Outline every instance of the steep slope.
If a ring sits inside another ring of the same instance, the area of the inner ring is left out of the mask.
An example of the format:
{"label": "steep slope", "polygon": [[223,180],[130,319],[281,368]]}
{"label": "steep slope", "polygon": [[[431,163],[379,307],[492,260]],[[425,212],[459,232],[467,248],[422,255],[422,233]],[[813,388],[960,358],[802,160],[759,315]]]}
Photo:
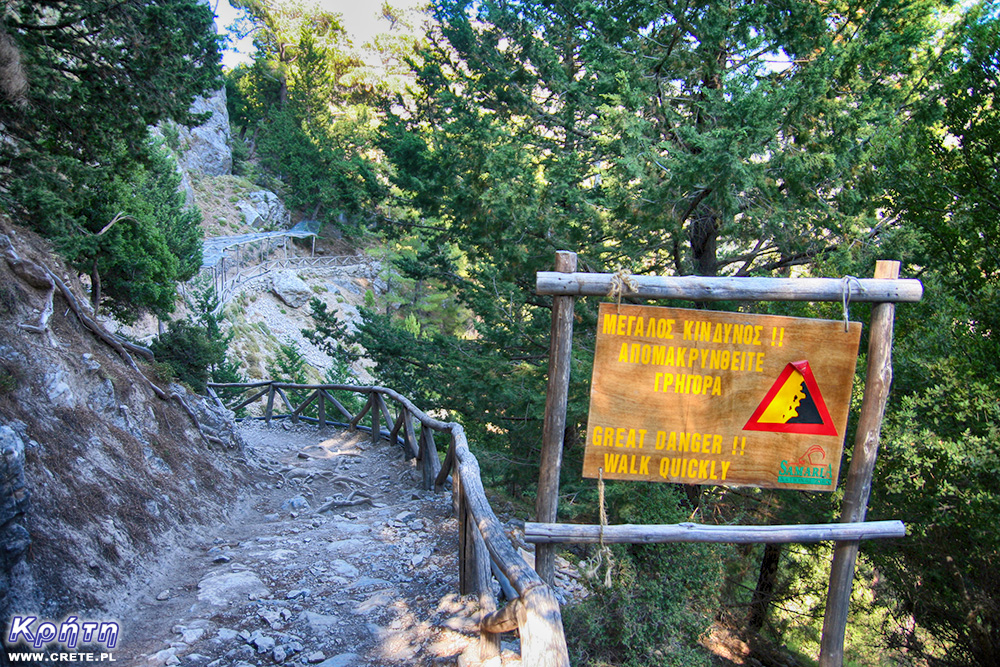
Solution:
{"label": "steep slope", "polygon": [[41,239],[0,218],[0,392],[0,619],[27,612],[55,620],[67,614],[100,614],[128,595],[156,547],[175,538],[191,526],[220,519],[250,473],[244,464],[242,446],[226,412],[177,385],[154,384],[155,370],[104,333],[101,337],[84,323],[89,319],[82,290]]}

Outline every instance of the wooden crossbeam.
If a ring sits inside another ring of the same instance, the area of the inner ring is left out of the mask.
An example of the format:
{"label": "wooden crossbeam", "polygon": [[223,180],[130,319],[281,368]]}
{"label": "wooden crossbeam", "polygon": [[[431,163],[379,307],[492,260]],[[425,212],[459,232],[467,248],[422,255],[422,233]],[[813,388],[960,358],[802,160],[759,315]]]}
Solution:
{"label": "wooden crossbeam", "polygon": [[902,521],[877,521],[872,522],[821,524],[749,526],[725,525],[721,526],[690,523],[651,525],[620,524],[616,525],[570,524],[525,522],[524,537],[526,542],[540,544],[573,543],[627,543],[636,544],[690,542],[733,543],[745,544],[762,543],[801,543],[827,541],[878,539],[905,537],[906,529]]}

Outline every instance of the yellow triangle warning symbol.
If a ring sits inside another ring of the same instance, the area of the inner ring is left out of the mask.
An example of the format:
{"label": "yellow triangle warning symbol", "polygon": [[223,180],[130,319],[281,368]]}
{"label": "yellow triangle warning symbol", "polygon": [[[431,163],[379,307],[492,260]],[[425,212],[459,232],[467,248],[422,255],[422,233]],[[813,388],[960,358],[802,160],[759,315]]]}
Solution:
{"label": "yellow triangle warning symbol", "polygon": [[789,363],[773,384],[744,427],[744,430],[836,436],[837,432],[807,360]]}

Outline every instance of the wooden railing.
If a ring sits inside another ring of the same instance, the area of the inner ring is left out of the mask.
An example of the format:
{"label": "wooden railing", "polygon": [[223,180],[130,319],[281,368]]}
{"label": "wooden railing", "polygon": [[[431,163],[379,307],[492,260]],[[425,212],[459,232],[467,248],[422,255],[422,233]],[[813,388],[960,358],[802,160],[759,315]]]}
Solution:
{"label": "wooden railing", "polygon": [[[443,422],[429,416],[397,392],[383,387],[342,385],[305,385],[265,381],[245,384],[209,384],[210,393],[222,404],[216,392],[237,393],[226,408],[237,411],[259,401],[265,401],[262,420],[284,419],[316,421],[320,427],[330,424],[359,428],[367,415],[370,419],[373,444],[383,437],[402,444],[407,457],[417,459],[425,489],[442,490],[451,474],[454,511],[459,521],[459,565],[460,593],[478,595],[481,611],[480,634],[480,660],[485,661],[499,655],[501,634],[517,629],[520,636],[522,663],[527,667],[568,667],[569,662],[559,605],[553,592],[511,545],[485,494],[478,461],[469,448],[463,427],[456,422]],[[334,395],[345,391],[368,396],[365,405],[355,416]],[[446,433],[451,440],[443,463],[438,454],[434,433]],[[495,575],[509,602],[500,609],[491,584]],[[297,406],[288,398],[291,392],[305,392],[305,396]],[[329,419],[328,410],[334,410],[344,417],[344,422]],[[288,412],[275,413],[275,398],[279,399]],[[392,416],[387,399],[397,407],[396,418]],[[314,417],[303,414],[314,405]]]}

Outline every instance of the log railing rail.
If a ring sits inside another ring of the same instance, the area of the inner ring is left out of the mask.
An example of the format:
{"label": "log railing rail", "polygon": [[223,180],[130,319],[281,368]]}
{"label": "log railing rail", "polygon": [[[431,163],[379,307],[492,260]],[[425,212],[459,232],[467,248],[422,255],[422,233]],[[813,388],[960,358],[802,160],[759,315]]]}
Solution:
{"label": "log railing rail", "polygon": [[[458,422],[444,422],[427,415],[401,394],[383,387],[332,384],[308,385],[268,381],[254,383],[209,384],[209,393],[221,404],[217,391],[237,394],[225,407],[235,411],[262,400],[266,402],[261,420],[289,419],[294,423],[304,420],[317,423],[321,428],[328,424],[370,430],[360,423],[368,416],[373,444],[383,437],[403,446],[405,457],[416,458],[425,490],[442,490],[451,475],[453,505],[459,524],[459,559],[460,593],[478,595],[481,610],[479,660],[485,661],[499,655],[501,633],[519,630],[522,662],[526,667],[568,667],[569,661],[559,605],[553,592],[510,543],[485,494],[478,461],[469,448],[464,428]],[[367,395],[365,406],[354,416],[334,395],[343,391]],[[439,457],[434,433],[447,434],[451,442],[443,461]],[[492,589],[492,580],[495,575],[509,602],[500,609]],[[291,392],[307,392],[305,398],[296,406],[289,397]],[[302,413],[315,403],[317,417],[307,417]],[[335,410],[345,421],[332,421],[327,409]],[[276,413],[275,399],[288,411]],[[395,419],[390,408],[393,403],[397,407]]]}

